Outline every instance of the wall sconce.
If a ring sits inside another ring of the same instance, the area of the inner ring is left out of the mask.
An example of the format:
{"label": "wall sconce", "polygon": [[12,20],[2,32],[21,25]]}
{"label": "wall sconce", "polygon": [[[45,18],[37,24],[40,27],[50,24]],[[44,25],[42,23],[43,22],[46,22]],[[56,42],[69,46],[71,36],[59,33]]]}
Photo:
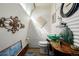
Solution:
{"label": "wall sconce", "polygon": [[7,29],[7,31],[12,31],[12,33],[16,33],[14,32],[19,31],[19,29],[26,27],[22,24],[17,16],[14,17],[10,16],[10,18],[1,17],[0,22],[0,27],[3,28]]}

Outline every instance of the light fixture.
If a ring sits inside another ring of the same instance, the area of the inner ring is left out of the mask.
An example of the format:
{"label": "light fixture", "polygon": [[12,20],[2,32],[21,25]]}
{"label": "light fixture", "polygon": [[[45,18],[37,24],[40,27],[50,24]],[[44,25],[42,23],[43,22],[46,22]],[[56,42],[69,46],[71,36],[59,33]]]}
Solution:
{"label": "light fixture", "polygon": [[19,29],[26,27],[22,24],[17,16],[13,17],[14,16],[10,16],[10,18],[1,17],[0,20],[0,27],[3,28],[7,29],[7,31],[12,31],[12,33],[16,33],[14,32],[19,31]]}

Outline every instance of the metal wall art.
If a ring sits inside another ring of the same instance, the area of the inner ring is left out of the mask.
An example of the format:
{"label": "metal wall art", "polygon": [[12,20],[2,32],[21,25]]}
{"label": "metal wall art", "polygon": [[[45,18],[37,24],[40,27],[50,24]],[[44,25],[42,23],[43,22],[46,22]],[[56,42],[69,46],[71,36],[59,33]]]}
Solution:
{"label": "metal wall art", "polygon": [[0,27],[3,28],[7,29],[7,31],[12,31],[12,33],[15,33],[16,31],[20,31],[18,30],[25,27],[24,24],[22,24],[17,16],[13,17],[14,16],[10,16],[10,18],[1,17],[0,20]]}

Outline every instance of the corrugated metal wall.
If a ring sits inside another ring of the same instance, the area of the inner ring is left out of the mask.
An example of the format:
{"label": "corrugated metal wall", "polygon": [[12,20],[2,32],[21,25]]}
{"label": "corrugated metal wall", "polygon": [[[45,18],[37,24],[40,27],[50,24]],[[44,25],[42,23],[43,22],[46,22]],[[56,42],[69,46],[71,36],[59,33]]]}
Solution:
{"label": "corrugated metal wall", "polygon": [[[79,46],[79,8],[73,15],[67,18],[62,18],[63,21],[67,23],[68,26],[72,31],[74,35],[74,45]],[[56,17],[57,20],[58,16],[60,16],[60,9],[59,11],[61,4],[56,4],[56,11],[57,9],[56,14],[57,14]]]}

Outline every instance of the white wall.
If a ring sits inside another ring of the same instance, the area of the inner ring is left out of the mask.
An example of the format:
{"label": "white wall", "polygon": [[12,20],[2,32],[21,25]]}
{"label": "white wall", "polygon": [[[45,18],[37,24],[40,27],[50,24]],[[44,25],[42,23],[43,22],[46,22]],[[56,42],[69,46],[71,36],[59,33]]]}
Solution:
{"label": "white wall", "polygon": [[45,19],[47,23],[46,24],[44,27],[46,30],[46,31],[50,33],[51,30],[50,27],[51,29],[50,24],[51,19],[50,21],[51,17],[51,12],[50,8],[51,10],[51,5],[47,6],[46,8],[46,6],[44,7],[40,6],[42,7],[37,7],[32,14],[31,18],[33,18],[31,19],[35,21],[38,20],[38,17],[41,16]]}
{"label": "white wall", "polygon": [[21,21],[25,26],[25,28],[23,29],[21,29],[14,34],[12,34],[12,33],[7,31],[6,29],[2,28],[0,28],[0,51],[10,46],[20,40],[22,40],[22,46],[25,47],[27,43],[26,38],[27,34],[27,30],[29,21],[29,18],[28,18],[26,13],[25,12],[19,4],[14,4],[10,3],[12,4],[7,3],[9,4],[6,3],[4,4],[0,4],[0,17],[6,17],[7,18],[11,16],[18,16]]}
{"label": "white wall", "polygon": [[28,33],[27,37],[29,38],[28,43],[29,41],[29,47],[38,48],[39,48],[39,44],[38,43],[39,41],[43,41],[46,40],[48,32],[47,34],[47,31],[43,28],[38,27],[36,23],[32,22],[34,21],[32,19],[29,24],[28,30],[27,35]]}
{"label": "white wall", "polygon": [[40,47],[38,45],[38,41],[42,39],[41,38],[39,35],[37,31],[39,30],[35,28],[37,27],[34,25],[34,24],[32,20],[31,20],[28,28],[28,32],[26,33],[28,33],[27,37],[29,38],[28,43],[29,41],[29,46],[34,48],[35,46],[35,48]]}
{"label": "white wall", "polygon": [[[47,34],[51,32],[51,25],[50,25],[51,24],[50,21],[51,21],[51,10],[50,10],[50,6],[45,6],[46,4],[45,5],[43,4],[40,6],[39,3],[38,5],[32,14],[31,17],[32,21],[30,22],[29,30],[28,30],[28,37],[29,37],[30,47],[39,47],[38,43],[40,40],[46,40],[47,37]],[[36,20],[38,19],[39,16],[42,16],[47,22],[46,25],[42,28],[38,24]],[[48,4],[48,5],[50,5]],[[44,5],[44,6],[43,5]]]}

